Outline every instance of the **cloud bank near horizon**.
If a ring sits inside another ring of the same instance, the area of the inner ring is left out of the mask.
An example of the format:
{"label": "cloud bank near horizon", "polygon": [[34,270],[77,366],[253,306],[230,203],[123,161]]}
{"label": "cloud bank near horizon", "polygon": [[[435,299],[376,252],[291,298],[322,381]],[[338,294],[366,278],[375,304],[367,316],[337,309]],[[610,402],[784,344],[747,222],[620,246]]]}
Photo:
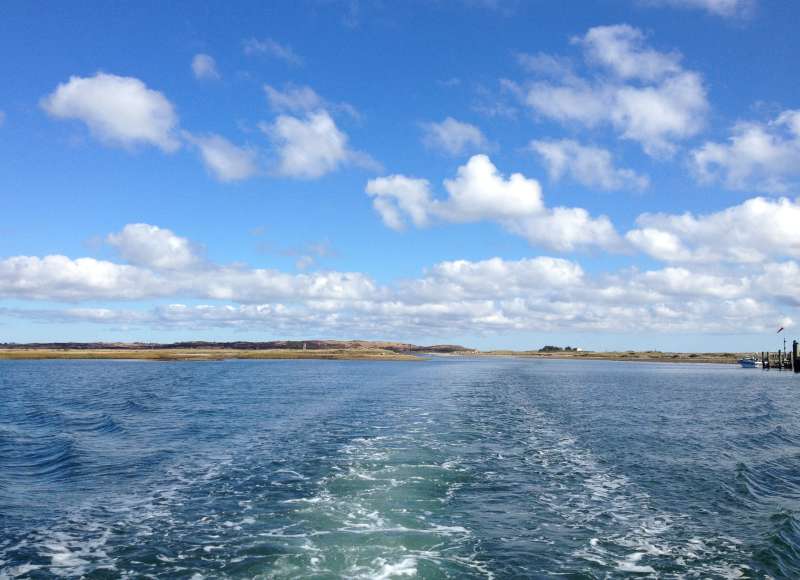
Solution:
{"label": "cloud bank near horizon", "polygon": [[[763,332],[778,324],[789,327],[794,323],[783,311],[800,303],[795,289],[800,282],[800,263],[787,257],[744,267],[738,260],[711,268],[690,263],[643,270],[632,268],[590,275],[574,260],[548,256],[508,260],[497,257],[480,261],[456,260],[435,263],[419,277],[381,285],[366,273],[327,271],[291,273],[236,264],[218,264],[207,260],[201,246],[164,228],[148,224],[129,224],[120,231],[107,235],[106,242],[119,253],[121,262],[84,257],[74,259],[61,255],[11,257],[0,260],[0,298],[64,303],[62,308],[3,308],[2,314],[56,322],[88,322],[112,326],[196,329],[232,328],[246,330],[255,328],[295,334],[309,328],[341,336],[438,335],[449,332],[496,333],[513,330],[601,332]],[[170,304],[141,309],[124,305],[127,301],[170,300]],[[98,301],[118,303],[115,307],[77,306]]]}

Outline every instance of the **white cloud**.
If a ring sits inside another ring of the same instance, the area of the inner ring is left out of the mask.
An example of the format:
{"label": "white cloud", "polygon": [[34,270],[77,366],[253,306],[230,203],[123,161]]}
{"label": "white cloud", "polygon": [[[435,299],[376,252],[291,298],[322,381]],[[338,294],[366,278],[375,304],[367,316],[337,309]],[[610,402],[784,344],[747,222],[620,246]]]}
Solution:
{"label": "white cloud", "polygon": [[444,180],[444,186],[449,195],[445,201],[436,203],[432,211],[447,221],[461,222],[510,219],[527,216],[541,211],[543,207],[541,188],[536,180],[527,178],[519,173],[514,173],[507,179],[501,174],[486,155],[475,155],[464,165],[458,168],[456,178]]}
{"label": "white cloud", "polygon": [[154,145],[167,152],[175,150],[181,145],[175,135],[177,120],[173,105],[160,92],[150,89],[139,79],[99,73],[92,77],[72,76],[68,82],[60,84],[53,93],[42,99],[41,104],[47,113],[54,117],[64,119],[77,119],[85,123],[93,135],[103,142],[125,146],[144,144]]}
{"label": "white cloud", "polygon": [[574,42],[584,48],[586,59],[591,63],[606,69],[621,79],[638,79],[644,81],[657,81],[667,76],[683,73],[680,63],[681,55],[675,52],[665,53],[648,48],[645,44],[645,35],[638,29],[625,24],[610,26],[599,26],[590,29],[584,37],[575,38]]}
{"label": "white cloud", "polygon": [[621,251],[622,243],[611,221],[605,216],[593,217],[584,208],[555,207],[534,215],[506,222],[506,227],[514,233],[521,235],[535,245],[539,245],[562,252],[568,252],[583,248],[598,247],[611,251]]}
{"label": "white cloud", "polygon": [[800,293],[798,289],[800,285],[800,264],[794,261],[765,263],[760,274],[754,277],[754,286],[760,291],[766,295],[773,297],[781,303],[791,306],[800,308]]}
{"label": "white cloud", "polygon": [[448,222],[495,221],[513,233],[526,237],[532,243],[563,251],[568,251],[594,245],[610,249],[619,249],[620,240],[611,223],[605,216],[594,218],[581,208],[545,208],[539,183],[517,172],[507,178],[500,173],[486,155],[475,155],[464,165],[458,168],[456,178],[444,180],[444,187],[449,195],[444,199],[434,199],[426,180],[397,175],[370,180],[366,187],[367,193],[376,198],[373,203],[386,225],[394,229],[403,229],[407,216],[416,227],[426,226],[435,219]]}
{"label": "white cloud", "polygon": [[448,117],[441,122],[437,123],[433,122],[423,123],[423,143],[429,148],[441,151],[452,156],[457,156],[469,151],[480,151],[488,148],[488,141],[480,129],[471,124],[458,121],[450,117]]}
{"label": "white cloud", "polygon": [[198,136],[185,133],[185,138],[199,150],[201,157],[207,169],[220,181],[226,182],[242,180],[252,177],[257,174],[258,170],[256,161],[257,153],[250,148],[236,146],[221,136],[213,134],[202,136]]}
{"label": "white cloud", "polygon": [[[509,261],[497,257],[479,261],[459,260],[439,262],[421,276],[382,286],[363,273],[331,272],[290,274],[274,270],[250,268],[242,264],[220,265],[199,259],[192,242],[161,227],[133,223],[109,237],[131,264],[84,258],[19,256],[0,259],[0,298],[90,303],[85,306],[60,309],[0,308],[0,316],[56,322],[89,322],[108,325],[133,325],[148,328],[244,328],[285,334],[307,334],[309,327],[328,335],[388,336],[476,334],[514,330],[546,331],[663,332],[761,332],[777,322],[790,324],[800,303],[800,265],[795,260],[765,261],[741,265],[691,263],[641,272],[635,269],[589,274],[576,261],[544,256]],[[148,309],[118,309],[105,303],[113,301],[144,300],[149,298],[209,301],[191,306],[180,302]]]}
{"label": "white cloud", "polygon": [[290,46],[282,44],[270,38],[260,39],[251,38],[244,41],[243,46],[244,53],[247,55],[263,55],[281,60],[293,65],[301,65],[303,60]]}
{"label": "white cloud", "polygon": [[205,329],[226,327],[269,331],[286,335],[307,334],[309,327],[328,335],[378,336],[478,334],[516,330],[538,331],[671,332],[761,332],[778,322],[791,325],[793,309],[800,305],[796,290],[800,277],[800,266],[795,262],[763,263],[745,272],[674,267],[642,272],[631,270],[589,276],[575,261],[543,256],[512,261],[495,258],[478,261],[459,260],[436,263],[423,276],[382,287],[361,273],[287,274],[275,271],[208,265],[208,270],[151,270],[85,258],[74,260],[59,255],[42,258],[18,257],[0,260],[0,296],[29,300],[87,301],[177,297],[211,300],[206,304],[174,303],[141,311],[92,306],[51,310],[11,308],[0,309],[0,315],[55,322],[89,322],[108,325],[131,325],[154,329],[167,328]]}
{"label": "white cloud", "polygon": [[731,189],[747,189],[770,192],[787,190],[790,184],[787,180],[800,175],[800,110],[786,110],[769,123],[739,122],[733,127],[732,135],[727,143],[708,142],[691,152],[691,162],[698,179],[707,183],[719,181]]}
{"label": "white cloud", "polygon": [[171,230],[148,224],[138,223],[126,225],[120,232],[107,235],[107,242],[116,248],[120,254],[125,260],[134,265],[158,270],[169,269],[186,269],[200,264],[202,260],[198,254],[197,250],[188,239],[175,235]]}
{"label": "white cloud", "polygon": [[699,74],[684,69],[680,63],[680,55],[674,52],[666,53],[648,48],[644,43],[644,36],[638,29],[625,25],[594,27],[583,36],[572,40],[582,47],[588,64],[599,69],[600,74],[589,80],[565,73],[559,82],[538,81],[525,88],[517,88],[524,102],[539,115],[565,123],[576,123],[591,127],[607,124],[615,129],[622,138],[637,141],[650,156],[671,156],[675,151],[677,142],[696,135],[703,127],[708,109],[705,87]]}
{"label": "white cloud", "polygon": [[559,85],[548,82],[537,82],[531,85],[528,91],[521,91],[524,95],[524,102],[538,113],[561,122],[572,122],[594,127],[602,122],[608,122],[615,96],[612,87],[593,86],[583,80],[577,79],[567,84]]}
{"label": "white cloud", "polygon": [[34,300],[82,301],[101,300],[129,300],[178,296],[252,304],[273,300],[303,301],[308,300],[332,300],[347,301],[380,298],[375,283],[368,277],[359,273],[327,272],[293,275],[273,270],[206,264],[196,268],[190,266],[170,268],[155,265],[151,267],[121,264],[89,258],[71,259],[65,256],[56,255],[43,257],[17,256],[0,260],[0,297]]}
{"label": "white cloud", "polygon": [[667,5],[684,8],[691,8],[704,10],[709,13],[718,16],[730,18],[744,18],[751,15],[756,6],[756,0],[644,0],[645,4],[660,5]]}
{"label": "white cloud", "polygon": [[0,296],[11,298],[72,301],[78,300],[107,299],[125,300],[156,296],[170,290],[160,283],[157,274],[132,266],[122,265],[90,258],[81,258],[74,260],[62,255],[50,255],[45,257],[17,256],[0,260]]}
{"label": "white cloud", "polygon": [[573,140],[565,139],[561,140],[535,140],[530,142],[529,148],[540,156],[547,167],[550,178],[555,181],[567,176],[583,185],[608,190],[630,189],[641,190],[649,187],[649,179],[630,169],[615,167],[611,154],[608,150],[593,146],[585,146]]}
{"label": "white cloud", "polygon": [[315,111],[302,118],[285,115],[278,116],[274,123],[260,127],[274,143],[278,157],[276,170],[279,175],[305,179],[313,179],[334,171],[344,165],[353,164],[370,169],[376,168],[377,164],[366,154],[349,148],[347,135],[340,130],[326,111]]}
{"label": "white cloud", "polygon": [[301,113],[322,108],[324,105],[324,101],[310,86],[298,86],[290,84],[282,90],[277,89],[269,85],[264,85],[264,90],[271,108],[276,111],[283,112]]}
{"label": "white cloud", "polygon": [[381,217],[385,225],[396,230],[401,230],[405,228],[404,215],[407,215],[415,226],[424,228],[429,222],[429,215],[432,203],[430,191],[430,185],[427,180],[410,178],[402,175],[393,175],[386,177],[381,177],[369,181],[366,187],[366,191],[369,195],[374,197],[373,206]]}
{"label": "white cloud", "polygon": [[203,259],[195,244],[167,229],[147,224],[128,224],[122,231],[108,236],[107,240],[129,264],[121,264],[89,258],[72,259],[60,255],[43,257],[17,256],[0,260],[0,297],[42,300],[81,301],[96,300],[126,300],[178,296],[252,304],[273,300],[356,300],[380,298],[380,290],[370,278],[360,273],[326,272],[293,275],[274,270],[248,268],[242,265],[218,265]]}
{"label": "white cloud", "polygon": [[278,172],[286,176],[306,178],[316,178],[335,170],[348,160],[347,136],[337,128],[332,118],[325,112],[310,114],[304,119],[283,115],[279,116],[267,132],[278,147],[279,162]]}
{"label": "white cloud", "polygon": [[662,261],[715,263],[719,262],[754,263],[787,256],[800,259],[800,201],[783,198],[774,200],[757,197],[718,212],[697,216],[690,213],[678,214],[643,214],[637,218],[638,229],[631,230],[626,236],[631,244],[642,251]]}
{"label": "white cloud", "polygon": [[445,200],[432,199],[429,181],[399,175],[377,178],[369,181],[365,192],[375,197],[374,206],[388,226],[397,229],[403,229],[405,216],[409,217],[414,225],[421,227],[427,225],[433,217],[452,222],[466,222],[486,220],[501,220],[526,216],[542,211],[541,188],[536,180],[525,178],[522,174],[516,173],[505,179],[486,155],[475,155],[464,165],[458,168],[456,178],[444,180],[444,186],[449,195]]}
{"label": "white cloud", "polygon": [[692,254],[684,245],[680,238],[673,232],[653,227],[645,227],[632,230],[626,234],[627,240],[635,247],[641,251],[659,260],[671,262],[683,262],[692,260]]}
{"label": "white cloud", "polygon": [[745,297],[750,290],[751,280],[746,277],[738,277],[734,275],[724,276],[689,270],[684,267],[668,267],[661,270],[645,272],[635,277],[636,282],[652,291],[658,292],[664,295],[691,297],[712,297],[722,299],[737,299]]}
{"label": "white cloud", "polygon": [[200,53],[194,56],[192,60],[191,67],[195,78],[199,80],[218,80],[220,77],[216,64],[215,59],[209,55]]}
{"label": "white cloud", "polygon": [[541,256],[514,261],[504,260],[497,257],[476,262],[465,260],[448,261],[435,264],[424,279],[414,282],[410,287],[414,293],[424,295],[426,299],[435,298],[437,292],[444,291],[449,298],[454,300],[477,299],[491,299],[495,297],[506,297],[535,292],[549,291],[578,286],[585,283],[583,270],[577,263],[564,259]]}

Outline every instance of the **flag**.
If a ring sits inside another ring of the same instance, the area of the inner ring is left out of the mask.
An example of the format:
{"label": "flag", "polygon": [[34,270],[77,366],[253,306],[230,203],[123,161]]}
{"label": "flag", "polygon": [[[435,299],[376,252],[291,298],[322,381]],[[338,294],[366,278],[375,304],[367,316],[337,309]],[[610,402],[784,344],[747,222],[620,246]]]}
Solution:
{"label": "flag", "polygon": [[780,327],[777,332],[778,333],[779,333],[784,330],[784,327]]}

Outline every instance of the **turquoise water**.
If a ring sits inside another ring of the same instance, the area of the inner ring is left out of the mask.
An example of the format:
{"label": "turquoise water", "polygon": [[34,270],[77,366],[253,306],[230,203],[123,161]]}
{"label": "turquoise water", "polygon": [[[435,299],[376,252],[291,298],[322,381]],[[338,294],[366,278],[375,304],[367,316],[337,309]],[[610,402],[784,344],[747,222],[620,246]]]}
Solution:
{"label": "turquoise water", "polygon": [[318,361],[237,361],[190,363],[115,361],[0,361],[0,577],[323,578],[604,578],[612,577],[711,578],[800,578],[800,376],[723,366],[519,360],[441,359],[421,363]]}

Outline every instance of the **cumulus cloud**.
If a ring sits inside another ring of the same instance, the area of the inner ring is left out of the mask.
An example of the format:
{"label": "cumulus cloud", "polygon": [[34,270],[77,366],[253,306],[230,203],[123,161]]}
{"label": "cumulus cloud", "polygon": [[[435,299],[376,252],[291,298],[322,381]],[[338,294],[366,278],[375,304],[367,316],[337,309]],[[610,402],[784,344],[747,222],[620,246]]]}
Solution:
{"label": "cumulus cloud", "polygon": [[387,226],[397,229],[403,229],[407,217],[417,227],[426,226],[435,219],[447,222],[495,221],[513,233],[526,237],[530,242],[561,251],[567,251],[594,245],[611,249],[619,248],[620,240],[610,221],[604,216],[594,218],[581,208],[545,208],[540,183],[517,172],[505,178],[486,155],[475,155],[464,165],[458,168],[455,178],[444,180],[444,188],[448,195],[443,199],[434,198],[427,180],[398,175],[369,180],[365,191],[374,198],[373,205]]}
{"label": "cumulus cloud", "polygon": [[106,240],[110,245],[114,246],[123,258],[131,264],[157,270],[170,269],[185,269],[198,265],[202,261],[196,247],[186,238],[178,236],[168,229],[144,223],[127,224],[120,232],[108,235]]}
{"label": "cumulus cloud", "polygon": [[769,123],[741,122],[734,125],[731,137],[724,143],[708,142],[691,152],[692,167],[700,181],[707,183],[720,182],[730,189],[746,189],[769,192],[784,191],[789,187],[791,179],[800,176],[800,110],[786,110]]}
{"label": "cumulus cloud", "polygon": [[[111,326],[132,325],[150,329],[190,329],[233,328],[268,331],[284,335],[307,334],[309,327],[329,336],[445,336],[513,331],[694,332],[762,332],[777,322],[789,326],[800,303],[797,287],[800,283],[800,244],[796,238],[789,240],[790,256],[780,252],[757,261],[737,262],[735,244],[754,244],[766,250],[773,241],[736,232],[729,220],[740,220],[747,213],[769,219],[769,211],[800,211],[797,202],[758,200],[727,209],[730,215],[644,217],[643,221],[653,228],[669,226],[687,251],[699,255],[714,235],[721,237],[715,251],[732,252],[711,263],[692,261],[644,271],[632,268],[609,272],[586,272],[577,261],[547,256],[518,259],[453,260],[436,263],[419,276],[382,285],[363,272],[290,273],[235,264],[217,264],[204,259],[193,242],[165,228],[147,224],[131,224],[107,238],[128,263],[62,256],[17,256],[0,259],[0,297],[26,301],[52,301],[83,304],[61,308],[0,308],[0,316],[55,322],[88,322]],[[119,307],[108,302],[157,300],[158,304],[143,308]],[[692,235],[701,221],[708,232]],[[789,213],[779,231],[797,217]],[[546,220],[549,213],[534,214]]]}
{"label": "cumulus cloud", "polygon": [[657,51],[647,46],[644,34],[639,29],[623,24],[591,28],[583,37],[574,38],[573,43],[581,47],[587,64],[596,74],[589,79],[566,73],[558,80],[540,80],[516,90],[523,102],[539,115],[556,121],[593,127],[609,125],[623,138],[638,142],[649,155],[662,157],[673,155],[677,142],[696,135],[703,127],[708,109],[705,86],[699,74],[683,68],[679,53]]}
{"label": "cumulus cloud", "polygon": [[396,230],[405,229],[405,216],[409,218],[416,227],[423,227],[428,225],[432,202],[429,182],[424,179],[411,178],[401,175],[394,175],[377,178],[369,181],[366,187],[366,192],[373,197],[373,206],[381,217],[385,225]]}
{"label": "cumulus cloud", "polygon": [[[182,141],[194,147],[208,170],[218,181],[229,182],[242,180],[258,175],[258,152],[255,148],[238,146],[218,134],[196,134],[180,129],[173,105],[160,93],[150,89],[139,79],[99,73],[93,77],[72,77],[41,101],[41,105],[52,117],[78,119],[86,124],[93,136],[106,143],[131,147],[141,144],[154,145],[169,153],[180,147]],[[371,170],[380,170],[380,165],[367,154],[349,147],[347,135],[338,128],[326,107],[332,108],[357,118],[359,113],[348,103],[327,103],[309,87],[288,86],[282,91],[267,85],[265,91],[272,108],[277,111],[296,112],[298,116],[281,114],[271,123],[261,123],[260,127],[272,141],[275,158],[275,174],[304,179],[314,179],[347,165],[355,165]],[[210,78],[213,71],[213,58],[198,54],[192,64],[199,78]]]}
{"label": "cumulus cloud", "polygon": [[276,173],[284,176],[305,179],[314,179],[336,170],[345,165],[353,164],[374,170],[378,164],[366,154],[352,149],[348,146],[348,136],[337,127],[329,112],[321,110],[299,117],[280,115],[272,124],[262,124],[261,128],[273,142],[277,156]]}
{"label": "cumulus cloud", "polygon": [[623,244],[611,221],[604,215],[594,217],[584,208],[554,207],[537,214],[505,222],[507,229],[526,238],[530,243],[562,252],[568,252],[584,248],[598,247],[610,251],[622,251]]}
{"label": "cumulus cloud", "polygon": [[575,140],[564,139],[562,140],[532,140],[529,145],[530,150],[539,155],[546,166],[551,180],[557,181],[566,176],[583,185],[608,190],[630,189],[641,190],[649,187],[649,179],[631,169],[615,167],[611,153],[604,148],[582,145]]}
{"label": "cumulus cloud", "polygon": [[482,300],[500,296],[512,296],[549,289],[554,290],[579,286],[585,282],[583,269],[577,263],[564,259],[542,256],[513,261],[505,260],[497,257],[480,261],[459,260],[442,262],[433,266],[425,278],[408,283],[407,290],[417,298],[421,297],[426,300],[435,299],[440,292],[454,300],[478,299]]}
{"label": "cumulus cloud", "polygon": [[277,59],[293,65],[299,65],[303,64],[303,59],[289,46],[280,43],[271,38],[258,39],[254,38],[250,38],[243,42],[243,50],[245,54],[249,56],[256,55],[262,55]]}
{"label": "cumulus cloud", "polygon": [[347,301],[379,298],[376,285],[369,277],[359,273],[325,272],[302,274],[289,274],[274,270],[206,264],[201,267],[167,268],[159,266],[137,266],[87,258],[71,259],[65,256],[56,255],[43,257],[17,256],[0,260],[0,297],[34,300],[79,301],[104,300],[137,300],[175,296],[253,304],[274,300],[330,300]]}
{"label": "cumulus cloud", "polygon": [[192,60],[191,67],[195,78],[199,80],[218,80],[220,75],[217,69],[216,62],[214,58],[207,54],[199,53],[194,56]]}
{"label": "cumulus cloud", "polygon": [[682,214],[643,214],[637,218],[638,228],[627,233],[626,237],[633,246],[659,260],[670,262],[692,262],[713,263],[717,262],[756,263],[776,257],[800,258],[800,200],[791,200],[787,198],[771,199],[757,197],[718,212],[702,215],[695,215],[689,212]]}
{"label": "cumulus cloud", "polygon": [[676,332],[758,332],[771,327],[774,321],[791,325],[791,309],[800,305],[795,290],[800,279],[800,265],[793,261],[760,263],[747,272],[689,266],[589,275],[575,261],[544,256],[514,260],[495,258],[477,261],[461,260],[438,262],[420,277],[382,286],[360,273],[288,274],[276,271],[207,264],[204,269],[154,271],[140,266],[116,264],[85,258],[75,260],[62,256],[17,257],[0,260],[0,296],[29,300],[88,301],[117,301],[172,297],[210,302],[191,305],[181,302],[139,310],[102,306],[38,309],[0,308],[0,316],[16,316],[31,320],[141,326],[147,328],[233,328],[267,330],[285,335],[306,334],[309,328],[330,335],[381,336],[411,334],[445,336],[523,330],[537,331]]}
{"label": "cumulus cloud", "polygon": [[683,73],[680,63],[681,55],[676,52],[664,53],[645,46],[645,36],[641,31],[628,25],[616,25],[614,26],[601,26],[592,28],[582,37],[574,38],[573,42],[582,46],[585,52],[585,56],[589,63],[605,68],[621,79],[638,79],[644,81],[657,81],[667,76]]}
{"label": "cumulus cloud", "polygon": [[69,301],[111,299],[124,300],[158,296],[169,290],[160,284],[157,274],[136,267],[88,258],[71,259],[62,255],[51,255],[43,257],[17,256],[0,260],[0,296],[8,298]]}
{"label": "cumulus cloud", "polygon": [[397,175],[369,180],[365,191],[374,198],[374,206],[386,224],[395,229],[402,229],[406,215],[417,227],[427,225],[433,217],[454,222],[465,222],[485,220],[498,220],[521,217],[539,212],[542,208],[541,189],[537,181],[516,173],[505,179],[486,155],[475,155],[464,165],[458,168],[456,178],[444,180],[444,186],[449,195],[445,200],[434,200],[427,180]]}
{"label": "cumulus cloud", "polygon": [[369,277],[359,273],[325,272],[293,275],[270,269],[249,268],[241,264],[227,265],[214,264],[204,259],[198,245],[168,229],[148,224],[128,224],[121,231],[107,236],[106,241],[115,248],[127,264],[89,258],[72,259],[61,255],[40,257],[18,256],[0,260],[0,297],[65,301],[110,300],[124,300],[179,296],[215,300],[228,300],[250,304],[273,300],[354,300],[379,298],[379,288]]}
{"label": "cumulus cloud", "polygon": [[440,151],[452,156],[460,155],[468,151],[480,151],[488,148],[488,141],[480,129],[472,124],[457,121],[450,116],[440,122],[430,122],[422,124],[423,134],[423,142],[428,148]]}
{"label": "cumulus cloud", "polygon": [[257,158],[257,152],[251,148],[236,146],[222,136],[213,134],[201,136],[184,133],[185,138],[197,148],[206,167],[219,181],[226,182],[243,180],[252,177],[258,173]]}
{"label": "cumulus cloud", "polygon": [[181,144],[175,134],[178,121],[173,105],[162,93],[148,88],[140,79],[99,73],[92,77],[71,77],[69,81],[58,85],[54,92],[42,99],[41,105],[48,114],[58,119],[76,119],[85,123],[94,137],[106,143],[129,147],[142,144],[152,145],[168,152],[176,150]]}
{"label": "cumulus cloud", "polygon": [[507,180],[497,169],[486,155],[475,155],[464,165],[458,168],[456,178],[444,180],[444,186],[449,195],[445,201],[435,203],[434,212],[447,221],[464,222],[484,220],[499,220],[523,217],[540,212],[543,206],[541,188],[536,180],[527,178],[520,173],[512,173]]}

